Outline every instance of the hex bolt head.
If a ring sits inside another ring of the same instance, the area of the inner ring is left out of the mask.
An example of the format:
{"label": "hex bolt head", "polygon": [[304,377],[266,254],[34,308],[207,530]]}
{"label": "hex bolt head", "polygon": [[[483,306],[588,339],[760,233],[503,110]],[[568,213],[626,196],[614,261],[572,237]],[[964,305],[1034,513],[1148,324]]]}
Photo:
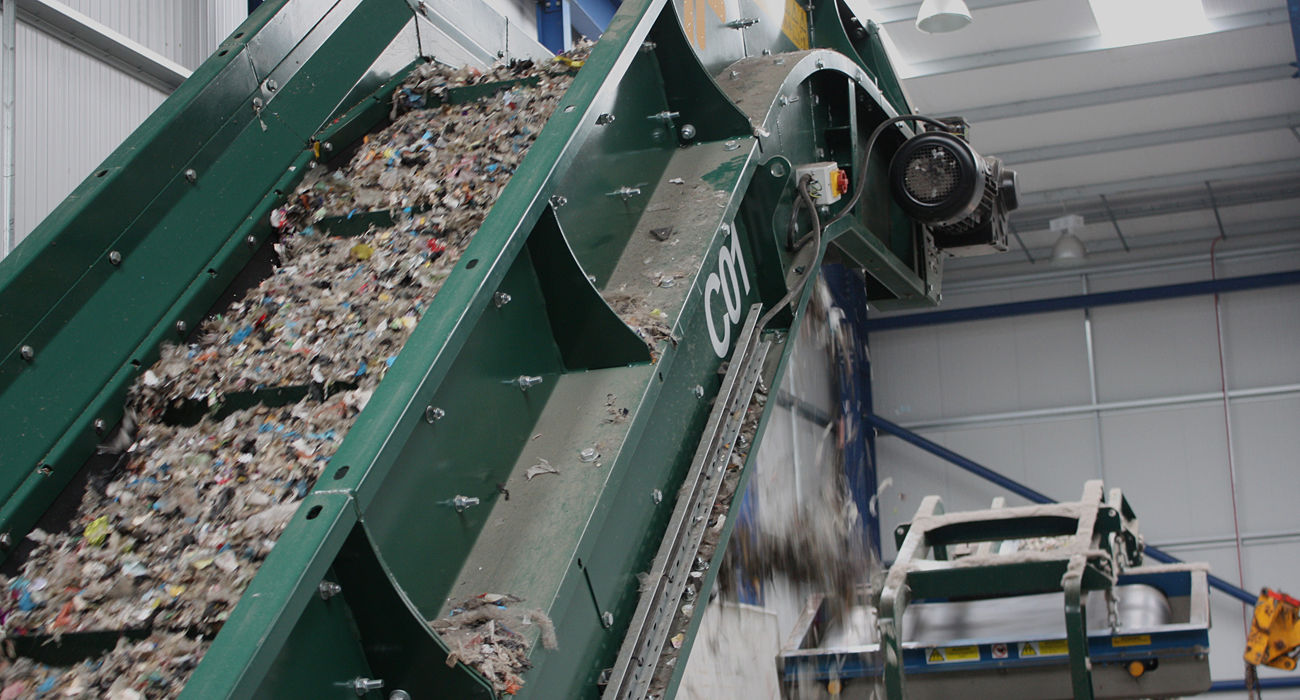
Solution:
{"label": "hex bolt head", "polygon": [[657,505],[661,503],[663,499],[662,491],[656,488],[652,490],[651,496],[654,503]]}
{"label": "hex bolt head", "polygon": [[178,320],[175,324],[175,328],[178,333],[183,334],[187,331],[188,327],[187,323],[183,320]]}
{"label": "hex bolt head", "polygon": [[34,359],[34,348],[29,345],[23,345],[20,349],[20,357],[24,360],[30,362]]}
{"label": "hex bolt head", "polygon": [[245,243],[251,248],[257,248],[258,241],[256,237],[250,234],[245,239]]}
{"label": "hex bolt head", "polygon": [[0,533],[0,548],[9,548],[12,544],[12,538],[9,532]]}
{"label": "hex bolt head", "polygon": [[680,129],[681,138],[686,141],[689,141],[694,139],[697,133],[696,127],[692,124],[684,124]]}
{"label": "hex bolt head", "polygon": [[601,113],[597,118],[595,123],[600,126],[605,126],[611,124],[615,121],[615,115],[608,113]]}
{"label": "hex bolt head", "polygon": [[431,405],[427,407],[426,406],[425,415],[426,422],[432,424],[441,419],[446,415],[443,409]]}
{"label": "hex bolt head", "polygon": [[269,92],[273,92],[277,91],[279,87],[278,82],[273,79],[268,79],[266,82],[266,87]]}
{"label": "hex bolt head", "polygon": [[739,149],[740,145],[738,141],[734,140],[729,140],[724,142],[723,149],[725,151],[733,151]]}
{"label": "hex bolt head", "polygon": [[112,250],[108,255],[108,260],[112,265],[117,266],[121,264],[123,258],[121,252],[116,250]]}
{"label": "hex bolt head", "polygon": [[332,143],[327,141],[322,143],[322,148],[327,152],[331,152],[333,149]]}
{"label": "hex bolt head", "polygon": [[608,611],[602,612],[601,619],[602,625],[606,628],[611,628],[614,622],[614,617],[612,613]]}
{"label": "hex bolt head", "polygon": [[520,375],[514,382],[519,386],[520,390],[525,392],[533,386],[542,383],[543,379],[539,376]]}
{"label": "hex bolt head", "polygon": [[106,432],[107,426],[107,422],[101,418],[96,418],[93,423],[93,429],[95,433],[102,436]]}
{"label": "hex bolt head", "polygon": [[322,600],[328,600],[342,592],[342,587],[337,583],[332,581],[322,580],[318,586],[318,592]]}
{"label": "hex bolt head", "polygon": [[598,452],[591,446],[580,451],[579,456],[581,462],[588,463],[594,462],[599,456]]}
{"label": "hex bolt head", "polygon": [[501,308],[510,302],[513,299],[509,293],[501,291],[494,292],[493,302],[496,308]]}
{"label": "hex bolt head", "polygon": [[376,679],[371,679],[363,677],[358,677],[353,680],[352,687],[358,697],[364,697],[369,691],[382,689],[384,684],[382,680]]}
{"label": "hex bolt head", "polygon": [[184,171],[184,175],[187,180],[192,184],[197,183],[197,173],[195,169],[189,168]]}

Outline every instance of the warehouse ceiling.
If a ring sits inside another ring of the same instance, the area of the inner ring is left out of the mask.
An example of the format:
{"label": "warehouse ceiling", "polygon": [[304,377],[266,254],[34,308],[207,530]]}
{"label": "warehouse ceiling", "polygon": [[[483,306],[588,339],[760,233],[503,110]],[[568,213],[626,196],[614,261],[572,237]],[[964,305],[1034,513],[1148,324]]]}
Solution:
{"label": "warehouse ceiling", "polygon": [[[1235,248],[1300,242],[1300,80],[1294,79],[1296,55],[1285,0],[1107,0],[1121,13],[1101,30],[1096,15],[1108,20],[1101,0],[966,0],[975,21],[959,32],[929,35],[915,29],[918,2],[858,0],[849,3],[884,27],[895,47],[898,68],[916,112],[963,115],[972,123],[972,142],[981,153],[1001,156],[1021,173],[1022,207],[1011,219],[1022,244],[1013,238],[1011,252],[982,258],[948,260],[955,278],[985,277],[1014,269],[1045,269],[1058,234],[1049,231],[1049,220],[1067,214],[1082,214],[1087,224],[1078,234],[1088,247],[1090,262],[1140,260],[1191,250],[1206,251],[1222,227]],[[1136,8],[1163,3],[1182,6],[1172,20],[1153,21],[1127,15]]]}

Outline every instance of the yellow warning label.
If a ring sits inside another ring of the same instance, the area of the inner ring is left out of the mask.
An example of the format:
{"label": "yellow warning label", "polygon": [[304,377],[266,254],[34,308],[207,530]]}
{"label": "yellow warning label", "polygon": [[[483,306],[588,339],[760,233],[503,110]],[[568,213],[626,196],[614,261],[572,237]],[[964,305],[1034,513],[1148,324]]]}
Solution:
{"label": "yellow warning label", "polygon": [[979,647],[974,645],[968,646],[940,647],[932,648],[927,657],[927,663],[932,664],[974,661],[978,661],[980,657]]}
{"label": "yellow warning label", "polygon": [[810,45],[807,11],[795,0],[786,0],[786,7],[782,25],[782,33],[797,47],[801,50],[807,50]]}
{"label": "yellow warning label", "polygon": [[1129,635],[1127,636],[1117,636],[1112,638],[1112,647],[1124,647],[1150,645],[1152,642],[1150,635]]}
{"label": "yellow warning label", "polygon": [[1020,657],[1062,656],[1069,655],[1068,640],[1048,640],[1037,642],[1025,642],[1020,649]]}

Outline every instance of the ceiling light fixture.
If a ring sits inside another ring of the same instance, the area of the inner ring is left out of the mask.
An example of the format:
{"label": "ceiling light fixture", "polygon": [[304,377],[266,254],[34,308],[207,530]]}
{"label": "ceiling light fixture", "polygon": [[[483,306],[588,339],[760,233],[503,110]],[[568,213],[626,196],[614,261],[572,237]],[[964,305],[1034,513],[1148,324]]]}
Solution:
{"label": "ceiling light fixture", "polygon": [[1050,230],[1061,234],[1053,247],[1050,262],[1053,266],[1062,267],[1072,267],[1082,265],[1086,256],[1086,249],[1083,243],[1074,232],[1082,228],[1084,221],[1083,217],[1078,215],[1069,215],[1050,220],[1049,224]]}
{"label": "ceiling light fixture", "polygon": [[951,32],[964,28],[972,22],[972,16],[964,0],[923,0],[918,12],[916,26],[918,30],[931,34]]}

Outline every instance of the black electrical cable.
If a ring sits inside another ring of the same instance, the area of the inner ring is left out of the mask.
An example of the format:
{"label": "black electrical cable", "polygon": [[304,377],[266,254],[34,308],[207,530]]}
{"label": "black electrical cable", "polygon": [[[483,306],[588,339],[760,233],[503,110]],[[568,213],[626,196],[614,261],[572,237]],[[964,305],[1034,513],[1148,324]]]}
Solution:
{"label": "black electrical cable", "polygon": [[854,191],[850,199],[837,215],[827,222],[826,227],[830,226],[849,214],[857,203],[865,189],[870,155],[875,143],[883,132],[889,127],[895,124],[908,121],[919,121],[930,125],[942,130],[948,130],[950,126],[940,121],[926,116],[909,114],[890,118],[879,124],[873,131],[867,141],[864,149],[860,168],[855,172],[856,180]]}

